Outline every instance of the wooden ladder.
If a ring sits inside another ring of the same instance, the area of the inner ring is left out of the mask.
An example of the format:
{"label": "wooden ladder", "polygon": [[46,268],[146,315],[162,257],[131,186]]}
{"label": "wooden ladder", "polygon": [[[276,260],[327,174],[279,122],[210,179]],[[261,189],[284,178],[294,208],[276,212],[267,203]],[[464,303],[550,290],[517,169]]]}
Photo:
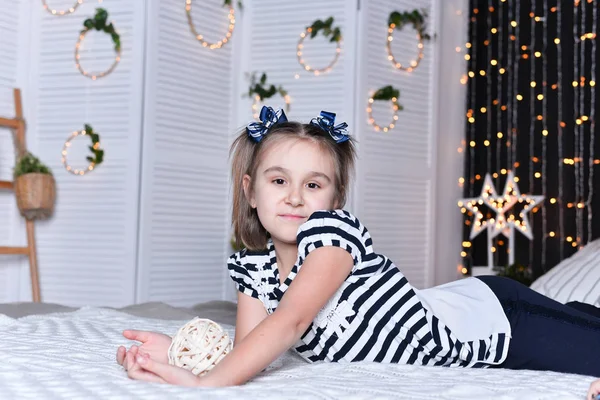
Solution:
{"label": "wooden ladder", "polygon": [[[37,261],[34,225],[33,220],[26,220],[27,242],[27,247],[0,247],[0,255],[27,255],[29,259],[31,280],[32,296],[34,302],[39,303],[41,299],[40,294],[39,275]],[[15,148],[15,156],[17,160],[26,153],[25,136],[25,122],[23,115],[20,89],[14,89],[15,116],[13,119],[0,117],[0,127],[5,127],[13,130],[13,140]],[[11,181],[4,181],[0,180],[0,190],[14,190],[14,183]]]}

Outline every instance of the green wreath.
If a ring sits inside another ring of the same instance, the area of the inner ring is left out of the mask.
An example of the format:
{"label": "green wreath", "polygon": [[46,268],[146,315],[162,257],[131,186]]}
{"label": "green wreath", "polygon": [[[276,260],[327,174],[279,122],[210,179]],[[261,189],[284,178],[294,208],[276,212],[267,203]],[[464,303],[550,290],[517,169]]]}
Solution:
{"label": "green wreath", "polygon": [[[388,85],[377,90],[369,99],[369,105],[367,108],[368,121],[374,128],[377,131],[383,130],[385,132],[395,128],[396,121],[398,120],[397,112],[403,109],[402,105],[399,104],[398,99],[400,95],[400,91],[392,86]],[[387,100],[392,102],[393,108],[393,117],[392,122],[385,126],[377,123],[372,114],[372,103],[378,100]]]}
{"label": "green wreath", "polygon": [[417,32],[422,40],[429,40],[431,39],[430,35],[426,33],[426,19],[428,15],[426,10],[419,11],[416,9],[411,12],[406,11],[401,13],[397,11],[392,12],[389,16],[388,21],[388,26],[394,25],[394,28],[398,30],[402,30],[406,24],[411,24]]}
{"label": "green wreath", "polygon": [[[232,7],[232,0],[224,0],[224,1],[223,5],[226,6]],[[243,9],[243,5],[241,0],[238,0],[237,3],[239,9],[241,10]]]}
{"label": "green wreath", "polygon": [[105,9],[97,7],[95,17],[86,19],[83,24],[86,29],[81,31],[82,34],[89,30],[94,29],[98,31],[102,31],[110,35],[114,43],[115,51],[120,53],[121,46],[120,37],[113,26],[112,22],[107,25],[108,13]]}
{"label": "green wreath", "polygon": [[100,138],[99,134],[95,133],[93,129],[89,124],[85,124],[85,134],[90,136],[92,142],[92,146],[88,146],[94,157],[90,156],[86,157],[87,161],[96,165],[100,165],[103,161],[104,155],[104,151],[99,146]]}
{"label": "green wreath", "polygon": [[306,28],[310,31],[310,37],[311,39],[317,36],[321,31],[325,38],[329,38],[331,35],[330,42],[338,43],[342,40],[341,31],[339,27],[333,28],[333,24],[334,18],[330,16],[326,21],[318,20],[314,21],[312,25]]}
{"label": "green wreath", "polygon": [[263,72],[261,76],[260,80],[257,81],[255,72],[252,74],[250,80],[250,84],[248,92],[248,97],[258,96],[261,102],[272,97],[278,93],[285,98],[287,95],[287,91],[282,88],[281,86],[277,87],[272,84],[267,87],[267,75]]}
{"label": "green wreath", "polygon": [[372,99],[375,100],[384,100],[392,101],[392,103],[399,111],[403,110],[403,106],[398,102],[400,95],[400,91],[392,86],[388,85],[379,89],[373,94]]}

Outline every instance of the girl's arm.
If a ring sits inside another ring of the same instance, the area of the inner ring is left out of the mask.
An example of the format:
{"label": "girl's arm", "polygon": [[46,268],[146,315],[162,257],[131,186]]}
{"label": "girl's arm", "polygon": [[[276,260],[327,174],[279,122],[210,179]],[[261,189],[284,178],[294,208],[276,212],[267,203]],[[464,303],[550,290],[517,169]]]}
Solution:
{"label": "girl's arm", "polygon": [[247,335],[251,331],[263,320],[267,317],[267,313],[261,301],[255,298],[238,291],[237,299],[238,298],[237,306],[236,323],[234,347],[238,345]]}
{"label": "girl's arm", "polygon": [[322,247],[312,251],[307,257],[302,267],[283,297],[276,311],[264,319],[218,364],[207,374],[198,380],[198,386],[226,386],[242,384],[260,372],[298,341],[320,310],[339,288],[353,268],[353,257],[343,249],[336,247]]}

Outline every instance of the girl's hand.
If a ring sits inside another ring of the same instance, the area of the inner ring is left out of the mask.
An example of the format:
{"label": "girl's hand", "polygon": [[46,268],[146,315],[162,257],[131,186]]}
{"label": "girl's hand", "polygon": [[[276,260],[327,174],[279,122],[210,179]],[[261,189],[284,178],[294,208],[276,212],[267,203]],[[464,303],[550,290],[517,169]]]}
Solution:
{"label": "girl's hand", "polygon": [[586,399],[591,400],[596,400],[597,397],[600,393],[600,379],[596,379],[598,380],[593,381],[589,388],[588,393]]}
{"label": "girl's hand", "polygon": [[196,376],[191,372],[185,369],[154,360],[140,349],[135,358],[128,352],[126,363],[131,364],[127,371],[129,377],[132,379],[154,382],[165,383],[189,387],[200,386],[200,378]]}
{"label": "girl's hand", "polygon": [[130,330],[124,330],[123,336],[131,340],[142,342],[141,346],[132,345],[128,352],[124,346],[119,347],[116,355],[117,363],[121,365],[127,370],[129,366],[127,362],[127,355],[129,352],[133,356],[132,361],[138,353],[138,349],[149,355],[154,360],[164,363],[168,363],[168,350],[172,340],[169,336],[160,333],[144,331]]}

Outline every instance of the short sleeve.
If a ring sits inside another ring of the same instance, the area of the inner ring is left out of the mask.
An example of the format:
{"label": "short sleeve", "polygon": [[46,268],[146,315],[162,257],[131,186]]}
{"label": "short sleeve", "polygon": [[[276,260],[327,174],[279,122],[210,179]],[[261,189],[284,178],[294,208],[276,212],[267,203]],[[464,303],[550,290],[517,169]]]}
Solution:
{"label": "short sleeve", "polygon": [[236,283],[237,290],[247,295],[258,299],[259,297],[258,292],[255,287],[255,284],[248,270],[244,266],[242,262],[242,257],[241,253],[245,250],[241,252],[235,253],[228,258],[228,269],[230,277]]}
{"label": "short sleeve", "polygon": [[348,212],[343,210],[335,210],[331,211],[315,211],[306,222],[299,227],[297,235],[298,251],[300,264],[302,264],[308,255],[317,248],[328,246],[332,246],[339,247],[346,250],[352,257],[354,261],[353,272],[362,261],[367,253],[371,251],[371,240],[367,230],[358,219]]}

